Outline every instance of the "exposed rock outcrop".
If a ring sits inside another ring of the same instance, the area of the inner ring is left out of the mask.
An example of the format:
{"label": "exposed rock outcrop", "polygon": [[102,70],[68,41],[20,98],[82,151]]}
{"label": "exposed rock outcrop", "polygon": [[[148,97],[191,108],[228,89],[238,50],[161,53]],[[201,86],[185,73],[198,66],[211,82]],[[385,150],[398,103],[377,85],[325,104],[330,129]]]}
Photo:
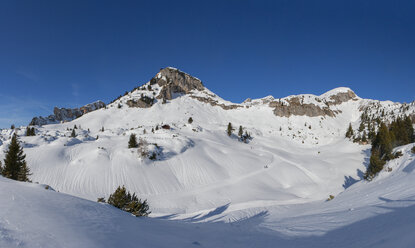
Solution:
{"label": "exposed rock outcrop", "polygon": [[157,84],[162,87],[161,91],[157,97],[159,99],[172,100],[175,94],[188,94],[193,90],[197,90],[201,91],[205,89],[201,80],[200,80],[185,73],[175,68],[168,67],[163,69],[150,81],[150,85]]}
{"label": "exposed rock outcrop", "polygon": [[353,91],[349,90],[346,92],[340,92],[336,94],[330,96],[330,101],[327,102],[329,106],[330,105],[337,105],[350,100],[357,100],[357,96],[356,95]]}
{"label": "exposed rock outcrop", "polygon": [[235,104],[228,105],[222,104],[224,103],[219,103],[218,101],[211,98],[206,97],[202,97],[198,96],[190,95],[191,98],[198,100],[205,103],[208,103],[213,106],[218,106],[224,109],[225,110],[241,108],[245,107],[244,106]]}
{"label": "exposed rock outcrop", "polygon": [[144,99],[139,99],[135,100],[127,100],[126,104],[130,107],[147,108],[151,107],[153,105],[154,101],[154,99],[149,101],[147,101]]}
{"label": "exposed rock outcrop", "polygon": [[328,116],[333,117],[335,116],[335,112],[328,107],[323,107],[323,108],[314,104],[301,104],[298,98],[293,98],[289,100],[289,105],[284,105],[283,103],[277,102],[272,102],[268,105],[272,108],[276,108],[272,111],[276,116],[285,117],[289,117],[292,115],[315,117],[318,116]]}
{"label": "exposed rock outcrop", "polygon": [[334,106],[350,100],[358,100],[356,95],[352,90],[348,90],[344,92],[339,92],[322,98],[318,97],[315,98],[316,102],[320,103],[324,102],[326,106],[321,106],[321,104],[308,103],[304,103],[302,98],[298,97],[299,96],[289,98],[285,100],[287,102],[274,101],[270,102],[269,106],[274,109],[273,111],[276,116],[285,117],[289,117],[293,115],[300,116],[307,116],[311,117],[324,116],[328,116],[333,117],[341,111],[331,109],[330,106]]}
{"label": "exposed rock outcrop", "polygon": [[54,114],[47,117],[41,117],[41,116],[33,118],[29,125],[39,125],[39,126],[48,124],[52,124],[61,122],[70,121],[79,117],[85,114],[104,107],[107,105],[101,101],[96,101],[98,102],[91,103],[86,105],[79,108],[67,109],[69,108],[59,108],[55,107],[53,113],[54,111]]}

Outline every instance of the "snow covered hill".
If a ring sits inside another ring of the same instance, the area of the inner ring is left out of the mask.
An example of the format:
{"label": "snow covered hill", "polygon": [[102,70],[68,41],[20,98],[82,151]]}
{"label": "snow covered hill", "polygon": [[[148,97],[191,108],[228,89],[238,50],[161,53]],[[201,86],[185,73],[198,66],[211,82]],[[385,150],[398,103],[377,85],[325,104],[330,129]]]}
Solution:
{"label": "snow covered hill", "polygon": [[[415,102],[405,104],[359,98],[350,88],[337,88],[319,96],[307,94],[276,99],[271,96],[260,99],[249,99],[239,104],[224,100],[206,88],[202,81],[176,69],[168,67],[160,71],[147,83],[134,89],[101,108],[95,108],[70,121],[36,127],[36,136],[24,136],[25,126],[15,130],[5,129],[0,131],[0,159],[4,159],[4,153],[13,132],[17,132],[24,147],[33,181],[49,185],[57,191],[94,201],[99,197],[107,197],[121,184],[142,198],[148,199],[153,217],[144,221],[136,220],[107,206],[73,197],[27,186],[1,179],[0,184],[17,187],[24,192],[30,189],[60,202],[53,204],[74,204],[87,211],[81,217],[90,218],[93,226],[93,211],[104,211],[103,224],[107,225],[116,220],[122,230],[148,225],[159,231],[178,228],[177,233],[194,228],[182,222],[230,222],[234,225],[220,223],[199,225],[213,235],[220,235],[224,243],[242,247],[242,241],[260,237],[264,241],[258,246],[251,242],[245,243],[246,247],[272,247],[274,241],[286,246],[307,247],[308,241],[327,246],[340,235],[335,228],[353,228],[345,233],[355,236],[371,225],[378,225],[410,211],[415,194],[411,192],[413,159],[409,146],[398,148],[405,152],[404,157],[389,162],[392,172],[383,171],[377,179],[369,183],[361,180],[370,156],[370,145],[354,143],[344,137],[347,127],[352,124],[356,137],[361,136],[368,127],[359,131],[362,115],[374,119],[389,121],[398,116],[408,115],[415,119]],[[201,236],[193,245],[189,238],[202,232],[178,235],[192,247],[200,243],[202,247],[220,247],[214,241]],[[143,143],[149,156],[142,156],[142,150],[127,147],[130,134],[135,134]],[[237,137],[239,126],[252,137],[246,144]],[[236,129],[230,137],[225,133],[229,122]],[[370,247],[375,237],[369,236],[361,247]],[[7,235],[0,236],[0,240],[7,240],[8,231],[1,231]],[[402,217],[402,225],[413,225]],[[78,213],[74,212],[62,218],[72,218]],[[7,225],[7,220],[0,218],[0,225]],[[97,223],[104,233],[110,230]],[[335,196],[334,200],[325,202],[329,195]],[[399,207],[390,214],[384,214],[392,208]],[[40,235],[58,235],[48,231]],[[387,241],[393,237],[383,233]],[[308,238],[309,235],[324,235],[319,237]],[[409,239],[407,244],[414,244],[414,239]],[[167,247],[160,244],[147,247]],[[106,243],[92,243],[91,247]],[[289,237],[301,236],[294,241]],[[98,240],[105,240],[100,233]],[[178,247],[187,247],[182,242]],[[153,218],[170,219],[161,221]],[[74,131],[77,137],[70,137]],[[236,234],[242,229],[242,235]]]}
{"label": "snow covered hill", "polygon": [[[392,172],[384,172],[372,182],[357,182],[329,202],[322,201],[300,204],[266,206],[242,210],[232,209],[232,205],[224,205],[209,212],[191,215],[179,221],[170,220],[175,217],[171,215],[154,218],[136,218],[109,205],[90,201],[45,189],[45,185],[17,182],[0,177],[0,247],[78,247],[238,247],[386,247],[413,247],[415,240],[413,233],[415,226],[415,193],[413,189],[415,180],[415,155],[409,151],[414,144],[396,148],[403,151],[404,156],[386,165],[392,168]],[[238,220],[226,224],[223,220]]]}

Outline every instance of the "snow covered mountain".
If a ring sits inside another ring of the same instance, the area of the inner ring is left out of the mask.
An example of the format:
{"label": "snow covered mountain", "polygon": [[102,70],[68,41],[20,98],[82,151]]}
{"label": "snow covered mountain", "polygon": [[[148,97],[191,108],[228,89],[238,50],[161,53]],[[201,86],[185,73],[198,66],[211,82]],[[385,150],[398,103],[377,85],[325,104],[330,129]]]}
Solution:
{"label": "snow covered mountain", "polygon": [[[104,213],[103,222],[96,225],[102,227],[116,221],[121,223],[119,231],[131,226],[152,225],[157,231],[178,228],[176,233],[190,228],[182,222],[232,222],[237,228],[222,223],[204,224],[200,228],[213,236],[223,234],[238,238],[221,237],[224,243],[217,245],[211,240],[189,242],[190,235],[178,234],[180,247],[193,247],[198,244],[204,247],[253,247],[257,243],[237,241],[244,235],[234,235],[242,228],[242,234],[263,238],[258,247],[272,247],[273,242],[279,242],[284,247],[308,247],[309,242],[314,242],[316,247],[326,247],[339,238],[345,242],[343,247],[353,247],[353,241],[361,247],[370,247],[376,243],[374,235],[367,236],[363,245],[355,238],[369,225],[378,226],[395,218],[402,220],[389,226],[384,234],[385,244],[391,245],[395,227],[414,227],[410,220],[401,217],[412,209],[411,204],[415,197],[412,168],[414,155],[410,153],[411,145],[395,148],[404,152],[404,156],[390,162],[378,177],[370,183],[361,180],[368,164],[370,145],[354,143],[344,137],[350,122],[358,138],[367,128],[358,130],[363,119],[390,121],[397,116],[408,115],[415,120],[415,102],[405,104],[359,98],[350,88],[337,88],[319,96],[308,94],[298,95],[277,99],[271,96],[259,99],[248,99],[241,103],[232,103],[221,98],[206,88],[202,81],[170,66],[161,70],[147,83],[136,88],[106,105],[100,104],[79,114],[65,115],[50,122],[36,121],[36,136],[24,136],[25,128],[0,130],[0,159],[4,159],[4,152],[14,131],[19,134],[32,174],[32,181],[49,185],[57,191],[94,201],[99,197],[107,197],[121,184],[142,198],[148,199],[153,217],[176,221],[168,222],[152,219],[137,223],[108,206],[42,190],[1,179],[0,184],[12,192],[16,186],[16,194],[38,194],[42,197],[57,199],[57,204],[73,204],[75,209],[86,210],[92,226],[94,221],[88,212],[99,211]],[[8,224],[4,215],[0,217],[0,243],[14,244],[13,228],[22,228]],[[136,134],[146,148],[127,148],[130,134]],[[400,240],[401,247],[415,244],[415,240],[400,229],[406,239]],[[252,138],[242,143],[238,136],[239,125]],[[229,122],[236,129],[230,137],[226,132]],[[64,218],[73,218],[76,212],[60,213]],[[345,228],[348,235],[342,238],[337,228]],[[36,206],[43,207],[34,197],[27,196]],[[91,247],[106,243],[95,243],[87,238],[85,242],[91,242]],[[105,239],[99,234],[90,234],[101,241]],[[324,201],[331,195],[335,196],[334,200]],[[52,234],[49,229],[40,235]],[[324,235],[319,237],[306,238],[311,235]],[[392,215],[381,215],[392,210]],[[201,235],[196,231],[191,231],[193,235]],[[18,236],[17,243],[25,239]],[[152,247],[167,247],[160,244]],[[103,227],[102,232],[110,232]]]}

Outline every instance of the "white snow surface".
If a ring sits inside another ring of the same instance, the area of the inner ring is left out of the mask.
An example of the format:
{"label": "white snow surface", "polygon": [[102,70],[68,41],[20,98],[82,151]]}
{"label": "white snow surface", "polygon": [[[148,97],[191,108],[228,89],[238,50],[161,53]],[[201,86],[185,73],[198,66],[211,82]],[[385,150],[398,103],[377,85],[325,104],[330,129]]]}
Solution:
{"label": "white snow surface", "polygon": [[[234,208],[230,203],[207,212],[189,215],[187,219],[171,220],[173,215],[149,218],[136,218],[107,204],[98,203],[45,189],[45,185],[18,182],[0,177],[0,247],[129,247],[317,247],[413,247],[415,243],[413,232],[415,225],[415,192],[413,188],[415,180],[415,156],[408,151],[414,144],[398,148],[405,155],[388,163],[387,166],[392,168],[392,172],[383,172],[372,182],[359,181],[348,188],[329,202],[321,201],[299,204],[270,205],[241,209]],[[217,219],[233,219],[230,224]]]}
{"label": "white snow surface", "polygon": [[[404,152],[403,157],[390,161],[384,168],[391,167],[393,172],[383,171],[372,183],[361,180],[370,155],[370,145],[358,145],[344,138],[344,134],[350,122],[356,130],[359,125],[363,107],[374,106],[391,114],[414,113],[415,105],[376,101],[358,98],[332,107],[341,111],[334,117],[310,117],[304,116],[276,117],[267,103],[273,100],[271,96],[242,103],[240,108],[227,110],[201,102],[186,95],[178,96],[164,104],[157,102],[150,108],[128,108],[126,100],[138,98],[142,94],[152,96],[152,92],[138,89],[102,109],[96,110],[70,122],[37,127],[36,136],[24,137],[24,128],[0,131],[0,160],[4,155],[13,131],[19,134],[32,174],[31,181],[49,185],[60,193],[44,189],[43,185],[14,182],[0,177],[0,247],[375,247],[415,247],[415,240],[413,236],[415,191],[414,156],[410,151],[413,144],[397,148]],[[108,205],[95,202],[98,197],[108,197],[120,184],[148,201],[152,212],[149,218],[135,218]],[[158,149],[160,153],[157,160],[142,159],[136,149],[128,149],[127,144],[131,133],[150,142],[150,150]],[[328,98],[334,94],[351,90],[347,88],[338,88],[320,96],[304,95],[304,102],[320,105],[315,98]],[[254,138],[247,144],[239,141],[236,135],[240,124]],[[193,95],[208,96],[227,105],[232,104],[206,89]],[[225,131],[229,121],[235,126],[234,134],[229,138]],[[73,125],[77,125],[77,138],[69,138]],[[164,124],[170,125],[171,129],[155,129]],[[155,84],[153,88],[157,95],[161,89]],[[328,195],[336,196],[333,200],[326,202]],[[373,107],[368,113],[378,114]],[[189,117],[193,117],[193,123],[187,123]]]}

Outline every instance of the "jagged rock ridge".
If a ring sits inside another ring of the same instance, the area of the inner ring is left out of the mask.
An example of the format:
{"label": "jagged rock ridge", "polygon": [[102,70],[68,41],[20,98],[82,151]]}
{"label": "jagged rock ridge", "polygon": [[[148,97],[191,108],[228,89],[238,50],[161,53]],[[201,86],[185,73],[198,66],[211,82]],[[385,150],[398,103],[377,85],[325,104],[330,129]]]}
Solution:
{"label": "jagged rock ridge", "polygon": [[61,108],[55,107],[53,113],[54,111],[54,114],[47,117],[41,117],[43,116],[35,117],[33,118],[29,125],[39,125],[39,126],[48,124],[52,124],[61,122],[70,121],[80,117],[81,116],[92,111],[102,108],[106,106],[104,102],[100,101],[96,101],[96,102],[88,104],[79,108],[67,109],[69,108]]}

